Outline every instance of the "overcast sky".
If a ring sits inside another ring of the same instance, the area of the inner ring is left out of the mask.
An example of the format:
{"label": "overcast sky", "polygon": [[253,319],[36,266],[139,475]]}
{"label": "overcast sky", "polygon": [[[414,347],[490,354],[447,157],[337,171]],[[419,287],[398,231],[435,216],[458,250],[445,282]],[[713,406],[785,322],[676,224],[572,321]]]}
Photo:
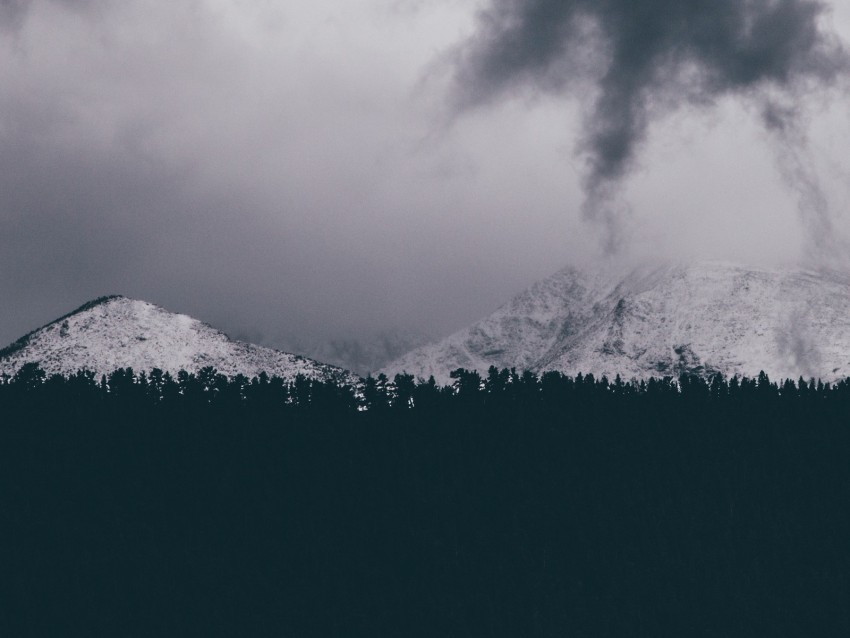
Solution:
{"label": "overcast sky", "polygon": [[[813,258],[824,238],[850,236],[850,110],[843,54],[830,33],[850,42],[850,0],[819,4],[810,0],[747,3],[698,0],[296,0],[285,2],[254,0],[77,0],[0,0],[0,342],[5,343],[96,296],[117,292],[190,314],[240,337],[270,345],[363,335],[400,326],[441,336],[480,318],[529,284],[570,263],[658,254],[759,262]],[[823,245],[823,254],[836,260],[841,250]]]}

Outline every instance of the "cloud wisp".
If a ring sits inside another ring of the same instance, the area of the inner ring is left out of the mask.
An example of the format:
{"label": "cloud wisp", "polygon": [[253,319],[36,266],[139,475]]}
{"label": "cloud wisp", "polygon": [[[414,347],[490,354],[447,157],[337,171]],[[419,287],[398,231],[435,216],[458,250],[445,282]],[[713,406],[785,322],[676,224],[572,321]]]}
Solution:
{"label": "cloud wisp", "polygon": [[[802,157],[799,99],[813,89],[834,86],[850,69],[850,58],[838,38],[822,26],[827,6],[815,0],[493,0],[479,16],[477,32],[456,50],[454,98],[458,112],[495,101],[513,90],[527,88],[556,93],[573,91],[590,97],[577,150],[586,159],[584,215],[602,224],[605,248],[614,253],[622,240],[624,202],[619,198],[623,180],[632,171],[651,124],[682,105],[707,106],[728,95],[761,105],[773,102],[776,95],[791,108],[762,108],[763,124],[778,142],[782,170],[801,176],[796,158]],[[800,211],[815,218],[806,221],[821,237],[828,222],[823,205],[809,201],[818,194],[811,176],[802,176]]]}

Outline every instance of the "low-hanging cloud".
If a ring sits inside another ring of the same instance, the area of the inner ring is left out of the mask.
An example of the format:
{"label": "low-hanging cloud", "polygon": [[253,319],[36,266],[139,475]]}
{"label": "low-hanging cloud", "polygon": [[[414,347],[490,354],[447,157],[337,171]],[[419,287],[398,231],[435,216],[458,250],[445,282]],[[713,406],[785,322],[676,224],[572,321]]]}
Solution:
{"label": "low-hanging cloud", "polygon": [[652,121],[683,104],[708,105],[728,95],[756,101],[767,129],[778,141],[782,171],[799,179],[800,211],[820,236],[829,223],[812,176],[800,173],[798,160],[802,156],[798,97],[817,87],[832,87],[850,68],[850,60],[839,39],[822,26],[828,7],[818,0],[493,0],[480,15],[476,34],[457,50],[455,95],[458,111],[493,101],[511,90],[528,86],[554,93],[592,87],[592,105],[588,109],[578,150],[586,159],[584,214],[603,224],[605,248],[615,250],[621,237],[623,202],[618,202],[619,186],[633,167]]}

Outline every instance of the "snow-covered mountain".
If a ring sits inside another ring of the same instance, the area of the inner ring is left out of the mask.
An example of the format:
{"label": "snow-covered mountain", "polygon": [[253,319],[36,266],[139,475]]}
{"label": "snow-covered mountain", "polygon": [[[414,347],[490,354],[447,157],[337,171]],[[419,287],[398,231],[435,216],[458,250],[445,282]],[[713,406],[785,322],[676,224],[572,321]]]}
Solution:
{"label": "snow-covered mountain", "polygon": [[459,367],[486,372],[490,365],[536,371],[557,370],[573,375],[579,372],[628,379],[693,373],[756,376],[762,369],[773,378],[815,377],[828,381],[850,376],[850,272],[796,268],[755,268],[727,263],[706,263],[644,266],[628,270],[609,268],[593,271],[567,268],[537,283],[486,318],[436,344],[415,349],[382,370],[390,376],[403,371],[425,378],[433,374],[439,382],[448,383],[448,372]]}
{"label": "snow-covered mountain", "polygon": [[182,369],[192,372],[210,365],[229,377],[240,373],[250,378],[262,372],[290,380],[300,373],[311,379],[335,380],[353,384],[359,379],[347,371],[300,356],[230,339],[227,335],[189,316],[170,312],[153,304],[120,296],[110,296],[88,302],[76,310],[26,335],[0,351],[0,375],[13,375],[23,363],[36,362],[48,373],[70,374],[80,369],[87,369],[99,374],[107,374],[120,367],[131,367],[138,372],[158,368],[173,375]]}

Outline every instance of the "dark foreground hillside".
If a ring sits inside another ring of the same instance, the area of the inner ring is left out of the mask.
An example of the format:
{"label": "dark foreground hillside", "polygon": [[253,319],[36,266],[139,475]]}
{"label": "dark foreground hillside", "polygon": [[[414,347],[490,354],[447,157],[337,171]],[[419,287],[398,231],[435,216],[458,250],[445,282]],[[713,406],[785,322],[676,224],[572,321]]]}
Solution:
{"label": "dark foreground hillside", "polygon": [[563,377],[458,374],[454,391],[401,378],[395,397],[371,381],[359,403],[352,392],[306,382],[296,389],[264,379],[233,386],[215,378],[157,382],[131,375],[116,376],[103,385],[88,377],[46,381],[32,372],[0,387],[0,635],[106,636],[203,635],[288,636],[850,636],[850,387],[759,383],[654,382],[642,387]]}

